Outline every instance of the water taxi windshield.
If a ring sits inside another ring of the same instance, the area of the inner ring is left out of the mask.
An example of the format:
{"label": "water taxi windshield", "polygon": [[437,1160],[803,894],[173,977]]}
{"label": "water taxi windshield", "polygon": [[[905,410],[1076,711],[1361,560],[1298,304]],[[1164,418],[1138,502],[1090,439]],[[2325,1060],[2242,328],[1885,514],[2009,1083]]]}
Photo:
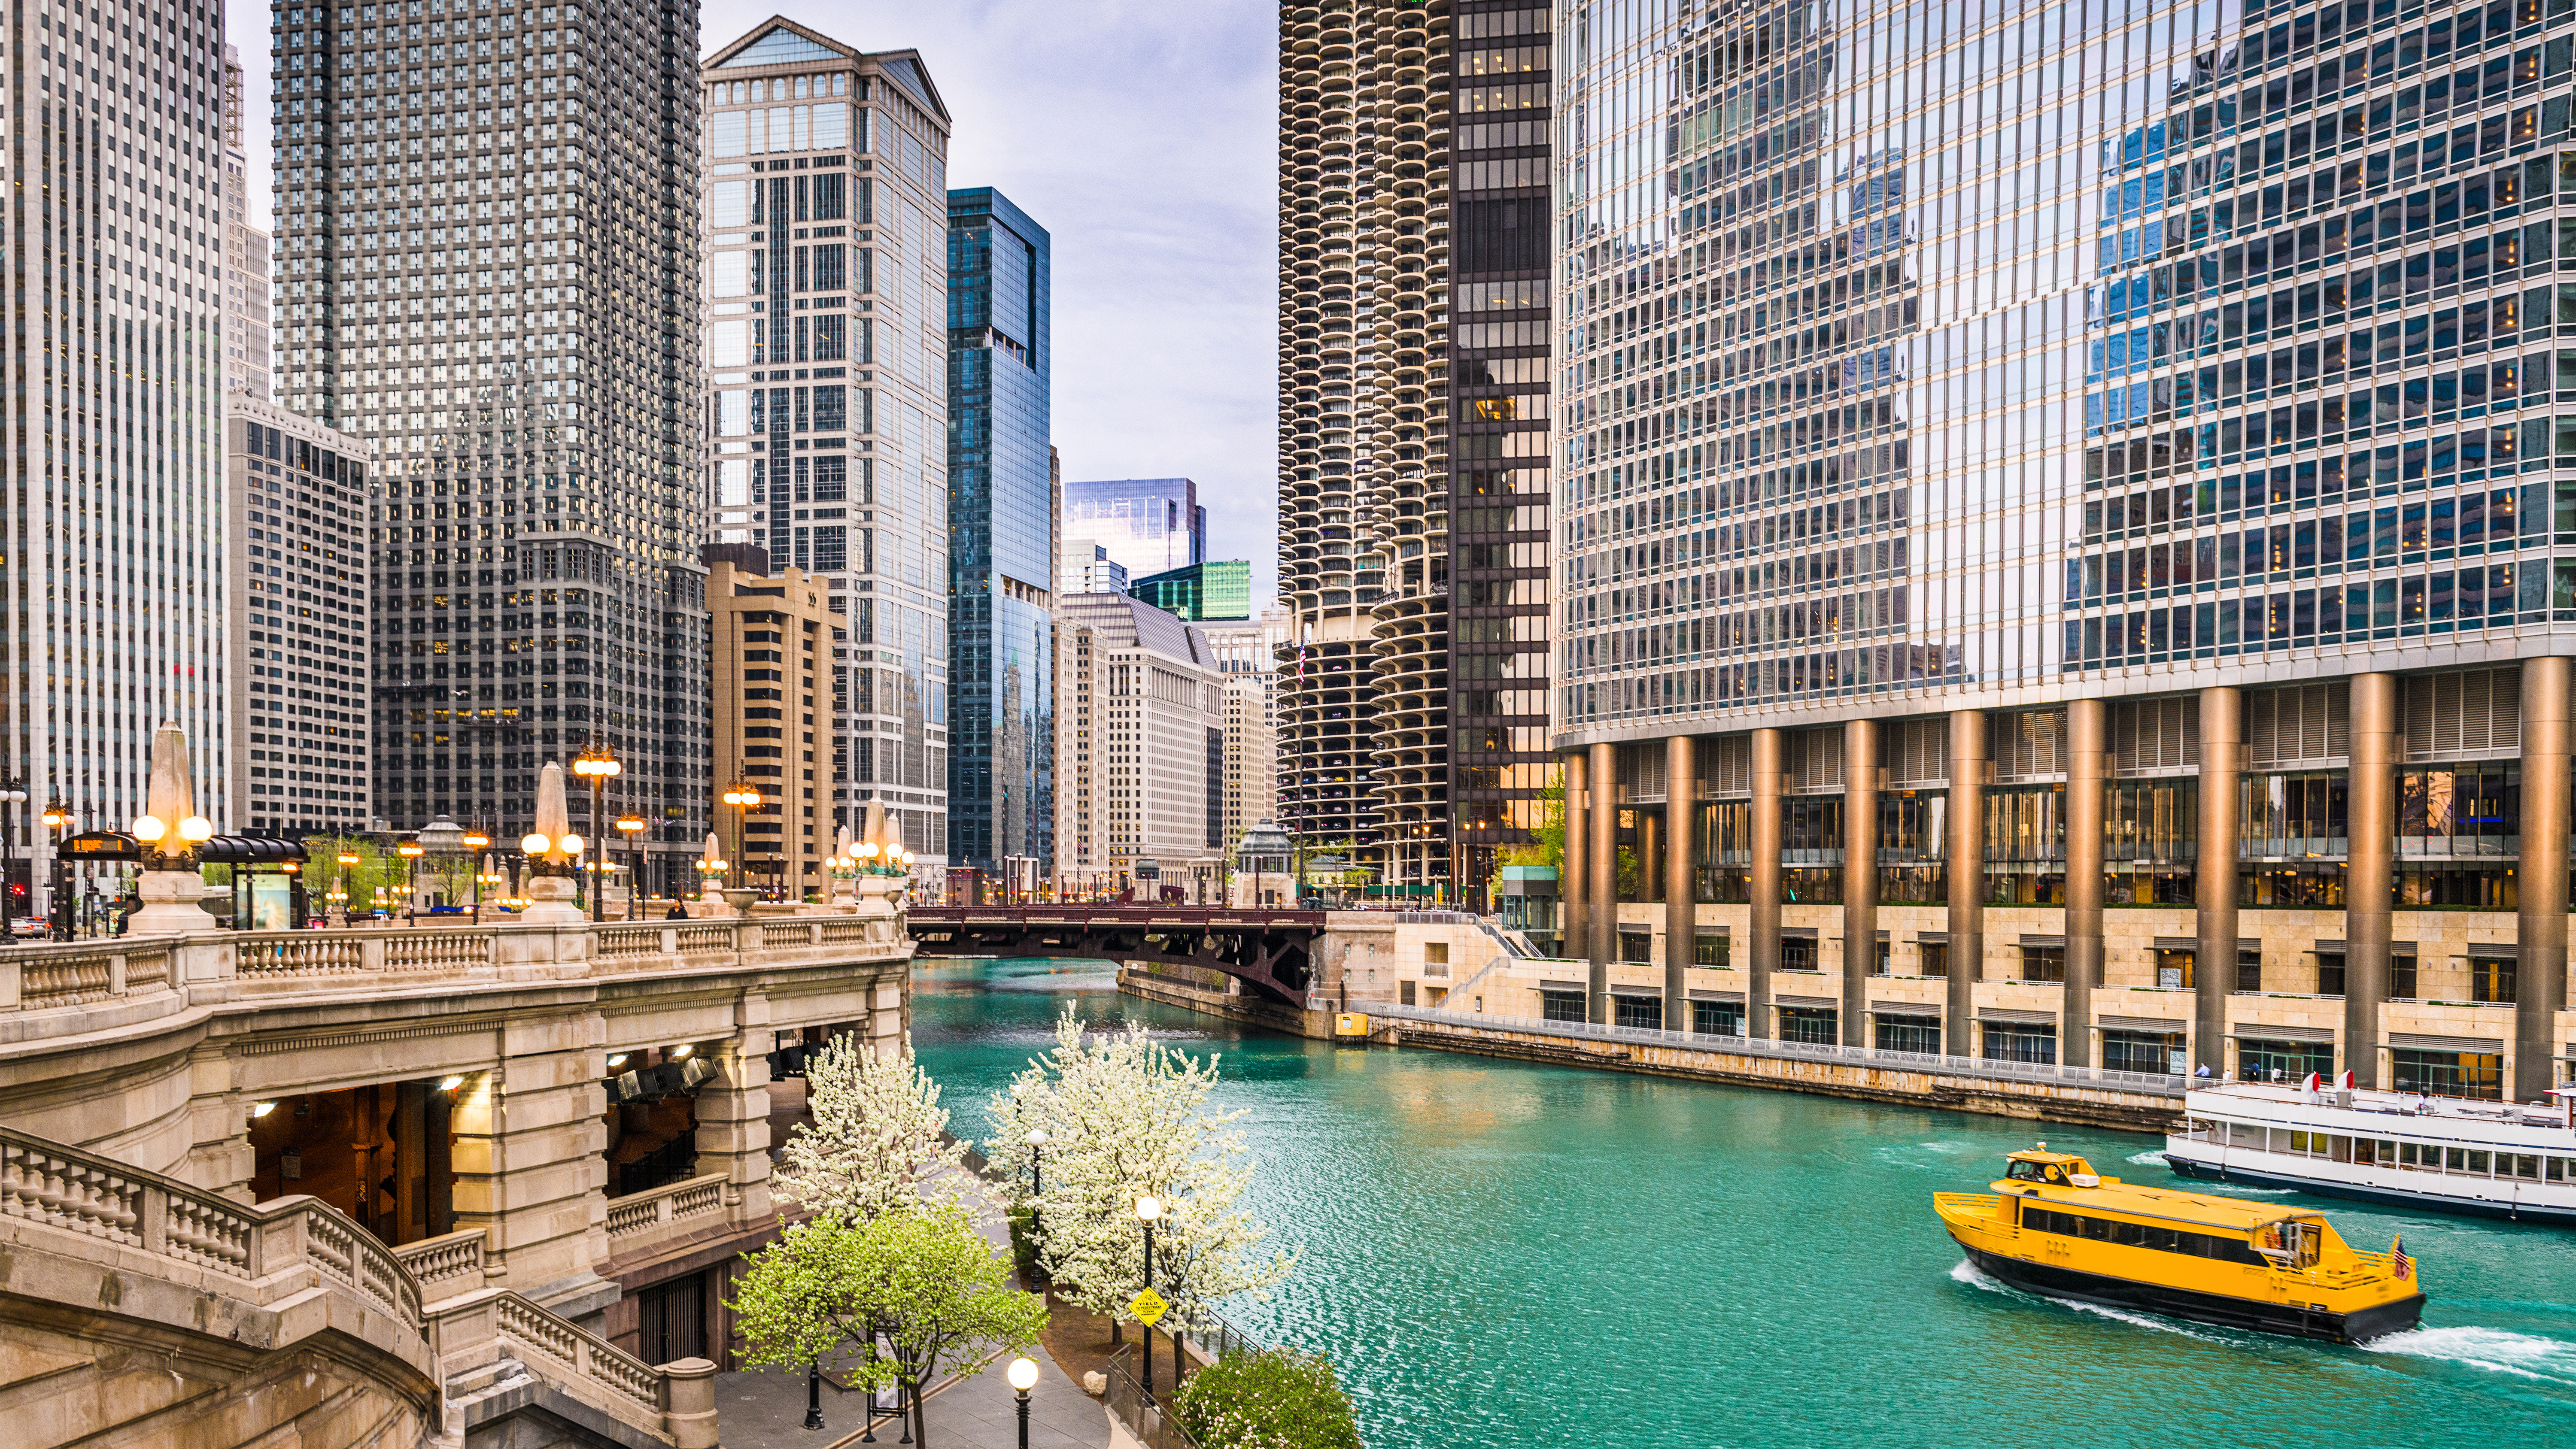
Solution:
{"label": "water taxi windshield", "polygon": [[2043,1161],[2018,1159],[2008,1162],[2007,1180],[2060,1184],[2066,1184],[2069,1179],[2069,1165],[2062,1161]]}
{"label": "water taxi windshield", "polygon": [[2325,1224],[2312,1221],[2286,1220],[2262,1224],[2255,1229],[2252,1238],[2252,1246],[2266,1258],[2279,1265],[2300,1270],[2314,1268],[2319,1262]]}

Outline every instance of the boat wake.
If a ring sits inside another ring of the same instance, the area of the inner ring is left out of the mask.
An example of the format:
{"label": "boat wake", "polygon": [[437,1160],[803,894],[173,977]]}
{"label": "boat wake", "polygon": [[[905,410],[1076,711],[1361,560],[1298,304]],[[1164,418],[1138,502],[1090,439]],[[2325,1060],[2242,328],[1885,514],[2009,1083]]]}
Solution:
{"label": "boat wake", "polygon": [[2198,1341],[2227,1345],[2232,1340],[2196,1330],[2176,1320],[2084,1301],[2030,1293],[2007,1284],[1978,1269],[1972,1262],[1962,1259],[1948,1274],[1955,1281],[1990,1292],[2028,1302],[2043,1302]]}
{"label": "boat wake", "polygon": [[2151,1150],[2131,1155],[2124,1160],[2133,1165],[2150,1166],[2169,1166],[2163,1150]]}
{"label": "boat wake", "polygon": [[2576,1385],[2576,1343],[2501,1329],[2473,1326],[2412,1329],[2373,1340],[2363,1346],[2367,1351],[2455,1363],[2494,1372],[2559,1385]]}

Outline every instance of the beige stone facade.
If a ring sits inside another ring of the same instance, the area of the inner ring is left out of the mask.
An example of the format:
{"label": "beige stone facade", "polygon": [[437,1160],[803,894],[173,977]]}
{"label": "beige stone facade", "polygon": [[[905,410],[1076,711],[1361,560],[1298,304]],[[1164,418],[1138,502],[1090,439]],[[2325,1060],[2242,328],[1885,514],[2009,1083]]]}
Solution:
{"label": "beige stone facade", "polygon": [[391,1252],[424,1305],[504,1290],[651,1363],[724,1352],[723,1265],[776,1231],[769,1181],[773,1110],[794,1117],[802,1087],[773,1104],[771,1066],[836,1033],[891,1046],[906,1028],[909,943],[899,916],[874,899],[861,908],[597,927],[516,925],[375,931],[227,933],[22,949],[0,958],[0,1118],[12,1131],[169,1179],[214,1201],[253,1205],[317,1199]]}
{"label": "beige stone facade", "polygon": [[[2567,1077],[2576,1020],[2567,1010],[2569,662],[2539,657],[2516,664],[1990,710],[1591,746],[1564,759],[1569,792],[1563,954],[1579,1010],[1596,1021],[2111,1069],[2256,1074],[2351,1070],[2362,1083],[2529,1100]],[[1541,1015],[1541,972],[1495,980],[1483,1010]]]}
{"label": "beige stone facade", "polygon": [[844,705],[832,663],[835,640],[847,638],[848,619],[827,607],[824,580],[792,565],[773,577],[748,571],[722,547],[710,550],[706,597],[710,621],[714,756],[719,793],[738,780],[756,786],[763,803],[740,818],[718,798],[708,802],[712,817],[729,829],[739,823],[742,840],[727,840],[745,883],[775,888],[789,900],[827,893],[826,864],[835,846],[834,784],[846,774],[833,768],[834,724]]}

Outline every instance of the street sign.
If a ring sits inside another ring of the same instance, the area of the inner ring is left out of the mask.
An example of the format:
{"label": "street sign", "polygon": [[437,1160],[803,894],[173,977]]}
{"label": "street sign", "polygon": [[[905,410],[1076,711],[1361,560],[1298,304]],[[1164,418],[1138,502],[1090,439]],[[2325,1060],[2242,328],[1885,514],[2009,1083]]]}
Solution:
{"label": "street sign", "polygon": [[1170,1305],[1149,1285],[1132,1299],[1128,1306],[1133,1316],[1141,1323],[1150,1327],[1166,1314]]}

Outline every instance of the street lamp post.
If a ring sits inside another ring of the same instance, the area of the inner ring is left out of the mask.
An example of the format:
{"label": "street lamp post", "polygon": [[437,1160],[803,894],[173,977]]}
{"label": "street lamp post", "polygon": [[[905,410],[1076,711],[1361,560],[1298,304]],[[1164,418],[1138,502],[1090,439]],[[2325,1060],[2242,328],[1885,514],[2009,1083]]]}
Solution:
{"label": "street lamp post", "polygon": [[1016,1393],[1017,1442],[1020,1449],[1028,1449],[1029,1439],[1030,1392],[1039,1378],[1039,1368],[1032,1359],[1024,1356],[1014,1359],[1007,1372],[1007,1381]]}
{"label": "street lamp post", "polygon": [[[14,912],[14,833],[15,809],[0,810],[0,942],[11,937]],[[22,786],[13,783],[7,789],[0,789],[0,806],[14,807],[28,803],[30,796]]]}
{"label": "street lamp post", "polygon": [[52,939],[67,941],[71,939],[71,911],[66,868],[62,853],[64,839],[75,818],[69,805],[56,796],[46,807],[41,821],[54,832],[52,857],[49,868],[49,907]]}
{"label": "street lamp post", "polygon": [[640,835],[647,823],[640,816],[630,812],[621,816],[615,823],[615,827],[626,839],[629,858],[629,920],[639,919],[639,893],[642,887],[641,876]]}
{"label": "street lamp post", "polygon": [[807,1430],[823,1430],[826,1426],[822,1413],[820,1396],[821,1380],[818,1360],[809,1363],[809,1400],[803,1426]]}
{"label": "street lamp post", "polygon": [[484,853],[491,844],[491,838],[478,827],[467,830],[460,841],[471,857],[474,876],[474,888],[472,900],[472,921],[479,926],[481,895],[488,864]]}
{"label": "street lamp post", "polygon": [[[594,840],[604,841],[602,793],[607,782],[622,773],[622,766],[604,744],[594,744],[579,754],[574,763],[574,772],[589,781],[591,796],[591,835]],[[604,919],[602,903],[606,861],[604,849],[598,861],[591,893],[591,917],[594,922]]]}
{"label": "street lamp post", "polygon": [[[1138,1198],[1135,1208],[1136,1215],[1142,1223],[1144,1238],[1144,1287],[1149,1290],[1153,1287],[1153,1252],[1154,1224],[1163,1211],[1159,1198],[1148,1195]],[[1151,1325],[1140,1322],[1140,1359],[1141,1369],[1140,1394],[1144,1403],[1150,1407],[1153,1401]]]}
{"label": "street lamp post", "polygon": [[353,869],[362,862],[362,857],[356,852],[345,848],[336,853],[336,863],[342,867],[342,877],[336,898],[342,903],[344,928],[353,924],[350,915],[350,902],[353,890]]}
{"label": "street lamp post", "polygon": [[747,881],[744,859],[748,811],[761,805],[761,796],[756,787],[746,781],[738,779],[726,787],[721,797],[724,804],[736,808],[736,829],[732,853],[734,858],[732,879],[738,887]]}
{"label": "street lamp post", "polygon": [[424,848],[416,840],[404,842],[397,847],[397,853],[408,862],[406,917],[407,924],[416,924],[418,863],[425,852]]}

